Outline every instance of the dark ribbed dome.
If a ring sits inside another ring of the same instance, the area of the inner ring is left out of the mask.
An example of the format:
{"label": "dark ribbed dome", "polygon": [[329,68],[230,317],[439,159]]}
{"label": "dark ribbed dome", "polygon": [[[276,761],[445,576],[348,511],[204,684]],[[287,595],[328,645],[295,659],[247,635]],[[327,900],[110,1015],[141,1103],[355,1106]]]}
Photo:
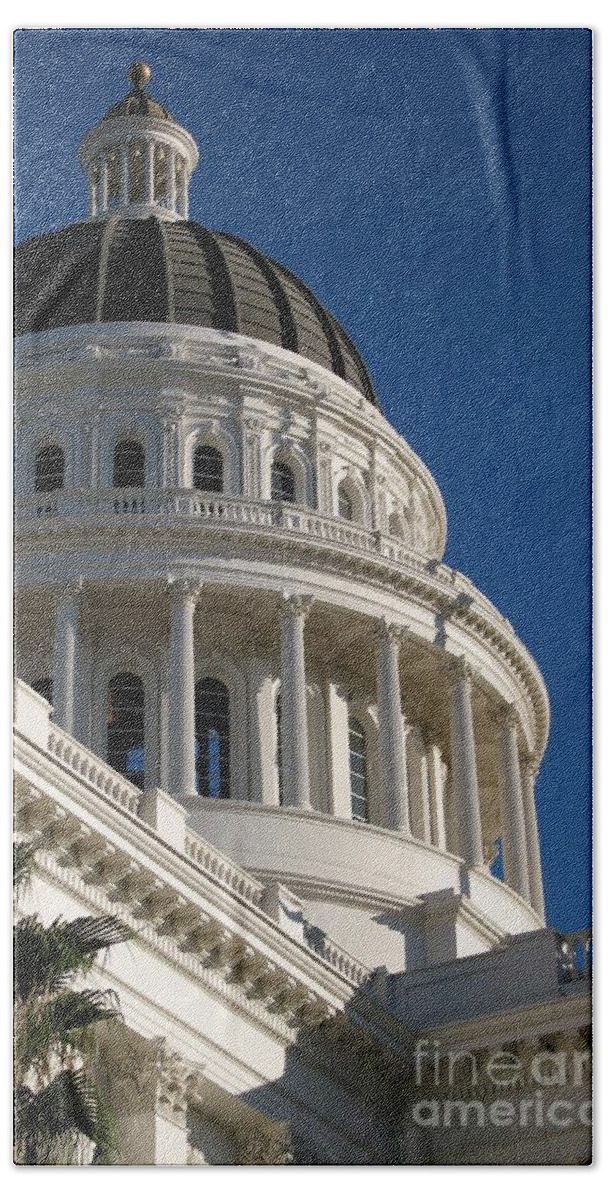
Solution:
{"label": "dark ribbed dome", "polygon": [[138,220],[114,215],[102,222],[85,222],[27,240],[17,248],[15,285],[16,335],[96,322],[167,322],[232,331],[284,347],[336,373],[376,404],[372,383],[359,353],[342,328],[296,276],[234,235],[213,232],[192,221],[167,222],[155,217]]}

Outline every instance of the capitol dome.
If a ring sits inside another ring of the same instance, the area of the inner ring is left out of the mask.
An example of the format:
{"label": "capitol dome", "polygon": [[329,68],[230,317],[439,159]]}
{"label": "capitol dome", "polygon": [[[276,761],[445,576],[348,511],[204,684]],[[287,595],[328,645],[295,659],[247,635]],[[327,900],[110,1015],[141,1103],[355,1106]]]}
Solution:
{"label": "capitol dome", "polygon": [[112,214],[103,220],[75,223],[62,230],[29,239],[16,250],[16,335],[96,322],[164,322],[217,329],[251,337],[294,352],[326,368],[352,385],[372,403],[377,403],[370,378],[359,352],[335,319],[295,275],[235,235],[214,232],[193,221],[168,221],[156,213],[143,218]]}
{"label": "capitol dome", "polygon": [[[267,888],[285,887],[305,905],[305,919],[370,969],[402,970],[434,961],[438,943],[425,896],[453,894],[452,917],[459,954],[489,949],[504,934],[536,930],[543,922],[542,878],[534,802],[534,777],[546,744],[549,706],[539,670],[505,619],[465,576],[443,562],[447,519],[440,491],[428,468],[383,415],[364,364],[345,332],[299,278],[233,234],[213,232],[189,218],[189,182],[200,155],[193,137],[143,93],[147,73],[139,63],[130,94],[83,136],[78,155],[88,181],[88,216],[62,230],[34,237],[18,248],[16,278],[16,562],[19,622],[16,657],[20,677],[53,707],[53,745],[127,792],[134,811],[146,810],[141,796],[160,790],[188,819],[188,838],[204,837]],[[501,877],[491,872],[501,847]]]}

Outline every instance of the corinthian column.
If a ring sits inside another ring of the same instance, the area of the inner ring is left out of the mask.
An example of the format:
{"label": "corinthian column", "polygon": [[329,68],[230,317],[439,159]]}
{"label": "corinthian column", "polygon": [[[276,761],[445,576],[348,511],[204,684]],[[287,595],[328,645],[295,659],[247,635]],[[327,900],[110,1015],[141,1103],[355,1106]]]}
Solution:
{"label": "corinthian column", "polygon": [[284,805],[302,808],[310,808],[310,781],[304,639],[304,624],[312,603],[310,596],[285,595],[280,607],[281,625],[281,757],[283,776]]}
{"label": "corinthian column", "polygon": [[388,827],[409,834],[410,830],[404,721],[401,706],[401,697],[399,671],[399,651],[404,632],[401,627],[385,623],[381,629],[376,641],[377,671],[377,699],[384,811]]}
{"label": "corinthian column", "polygon": [[195,738],[194,615],[200,584],[191,580],[169,580],[170,607],[169,694],[169,792],[176,797],[196,794]]}
{"label": "corinthian column", "polygon": [[459,659],[452,668],[451,699],[450,710],[451,758],[454,803],[457,811],[460,831],[461,851],[466,864],[472,867],[481,867],[484,863],[475,745],[471,691],[471,670],[464,659]]}
{"label": "corinthian column", "polygon": [[517,722],[515,710],[510,706],[500,713],[501,726],[500,737],[502,768],[502,809],[504,881],[526,900],[530,901],[530,891],[522,783],[517,740]]}
{"label": "corinthian column", "polygon": [[155,144],[153,140],[148,140],[146,144],[145,175],[145,202],[151,206],[154,202],[154,164]]}
{"label": "corinthian column", "polygon": [[78,630],[80,610],[83,588],[81,579],[59,591],[57,601],[55,619],[55,634],[53,684],[53,720],[70,735],[74,733],[76,715],[78,640]]}
{"label": "corinthian column", "polygon": [[105,153],[101,156],[100,165],[99,200],[99,211],[102,216],[106,214],[108,206],[108,161],[107,154]]}
{"label": "corinthian column", "polygon": [[543,883],[536,806],[535,799],[535,781],[537,773],[537,767],[532,757],[528,757],[524,760],[523,771],[523,799],[527,849],[530,895],[531,905],[544,922],[545,916],[544,891]]}

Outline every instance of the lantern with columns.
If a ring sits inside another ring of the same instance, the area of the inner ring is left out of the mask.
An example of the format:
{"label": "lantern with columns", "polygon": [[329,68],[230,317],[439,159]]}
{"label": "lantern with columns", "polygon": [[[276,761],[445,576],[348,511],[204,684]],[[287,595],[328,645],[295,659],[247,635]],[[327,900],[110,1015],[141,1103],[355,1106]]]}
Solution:
{"label": "lantern with columns", "polygon": [[[382,415],[362,358],[336,320],[294,275],[232,235],[215,233],[188,220],[187,186],[198,157],[194,140],[144,91],[150,72],[136,63],[129,74],[134,88],[83,140],[79,156],[89,178],[89,220],[26,242],[17,256],[17,666],[19,675],[52,700],[55,723],[144,789],[163,787],[186,806],[192,826],[264,881],[284,883],[302,899],[309,918],[365,962],[400,970],[433,959],[421,933],[429,895],[451,891],[457,899],[457,953],[492,947],[505,935],[543,925],[543,895],[533,783],[547,738],[548,703],[540,672],[508,622],[464,575],[442,563],[447,528],[441,495],[428,470]],[[67,291],[53,287],[68,261],[82,263]],[[51,302],[41,303],[40,273],[47,275]]]}

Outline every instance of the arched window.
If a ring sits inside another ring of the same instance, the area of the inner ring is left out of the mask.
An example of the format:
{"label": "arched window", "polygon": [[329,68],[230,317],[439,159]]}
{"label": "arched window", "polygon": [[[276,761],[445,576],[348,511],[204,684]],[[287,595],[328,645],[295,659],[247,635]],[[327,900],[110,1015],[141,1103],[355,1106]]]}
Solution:
{"label": "arched window", "polygon": [[37,451],[35,461],[35,492],[49,492],[64,488],[64,453],[61,447],[56,445],[46,445]]}
{"label": "arched window", "polygon": [[362,725],[354,718],[349,716],[349,739],[350,773],[351,805],[353,820],[368,821],[368,781],[366,736]]}
{"label": "arched window", "polygon": [[210,492],[222,492],[224,487],[223,476],[223,457],[220,451],[211,445],[198,445],[195,449],[193,459],[193,487],[198,490]]}
{"label": "arched window", "polygon": [[389,532],[392,536],[403,539],[405,535],[405,530],[403,518],[398,512],[394,511],[390,513],[389,522]]}
{"label": "arched window", "polygon": [[341,518],[349,521],[353,521],[353,502],[349,491],[342,483],[338,489],[338,514]]}
{"label": "arched window", "polygon": [[279,459],[275,459],[272,465],[271,480],[271,496],[272,500],[280,500],[294,503],[296,499],[296,490],[294,472],[289,464]]}
{"label": "arched window", "polygon": [[141,678],[131,673],[120,673],[112,678],[108,686],[107,747],[107,759],[110,766],[124,775],[136,786],[143,789],[145,772],[144,750],[145,716],[144,686]]}
{"label": "arched window", "polygon": [[31,685],[32,689],[51,704],[52,704],[53,690],[53,680],[49,677],[45,677],[35,680]]}
{"label": "arched window", "polygon": [[126,439],[119,442],[115,445],[113,467],[113,488],[127,488],[132,487],[143,488],[145,484],[145,455],[143,447],[139,441]]}
{"label": "arched window", "polygon": [[200,795],[219,798],[228,798],[230,794],[230,705],[228,687],[217,679],[207,677],[198,681],[195,688],[195,752],[197,776],[197,790]]}

